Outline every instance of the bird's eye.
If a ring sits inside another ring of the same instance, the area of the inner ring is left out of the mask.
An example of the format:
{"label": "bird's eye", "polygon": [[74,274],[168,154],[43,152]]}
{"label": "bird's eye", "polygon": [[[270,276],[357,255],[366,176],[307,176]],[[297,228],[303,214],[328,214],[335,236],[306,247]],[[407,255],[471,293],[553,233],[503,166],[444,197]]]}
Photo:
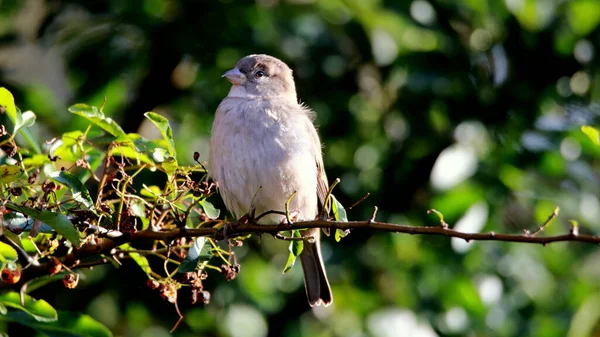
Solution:
{"label": "bird's eye", "polygon": [[260,70],[256,72],[255,75],[256,78],[260,78],[266,76],[266,73],[264,71]]}

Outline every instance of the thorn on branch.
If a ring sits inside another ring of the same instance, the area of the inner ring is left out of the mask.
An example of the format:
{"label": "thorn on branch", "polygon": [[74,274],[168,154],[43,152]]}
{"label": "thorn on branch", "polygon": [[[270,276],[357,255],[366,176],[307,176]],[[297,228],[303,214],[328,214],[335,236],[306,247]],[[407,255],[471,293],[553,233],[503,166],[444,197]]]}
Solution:
{"label": "thorn on branch", "polygon": [[570,220],[570,222],[572,226],[569,232],[570,235],[574,237],[579,235],[578,222],[574,220]]}
{"label": "thorn on branch", "polygon": [[375,220],[378,209],[378,207],[376,206],[374,206],[374,209],[372,214],[369,220],[368,219],[368,224],[370,224],[374,222]]}
{"label": "thorn on branch", "polygon": [[368,191],[364,196],[357,201],[348,208],[350,210],[352,209],[365,200],[370,196],[370,194]]}

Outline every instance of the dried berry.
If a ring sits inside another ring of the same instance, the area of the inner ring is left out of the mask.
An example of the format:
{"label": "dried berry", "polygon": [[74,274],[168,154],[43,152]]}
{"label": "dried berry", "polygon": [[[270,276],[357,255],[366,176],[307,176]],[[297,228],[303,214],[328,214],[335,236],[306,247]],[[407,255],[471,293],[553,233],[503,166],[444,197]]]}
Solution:
{"label": "dried berry", "polygon": [[68,274],[63,277],[63,283],[65,287],[69,289],[73,289],[77,287],[79,279],[79,275],[77,274]]}
{"label": "dried berry", "polygon": [[28,178],[28,183],[30,184],[34,184],[36,182],[37,178],[37,174],[38,173],[34,172],[33,173],[32,172]]}
{"label": "dried berry", "polygon": [[205,290],[204,290],[200,292],[201,298],[203,303],[206,305],[210,303],[210,298],[211,296],[209,292]]}
{"label": "dried berry", "polygon": [[192,289],[190,299],[190,303],[192,304],[196,304],[198,301],[198,293],[199,293],[198,289]]}
{"label": "dried berry", "polygon": [[13,284],[18,283],[21,277],[21,270],[18,268],[12,270],[8,268],[4,268],[0,274],[0,279],[1,277],[2,281],[8,284]]}
{"label": "dried berry", "polygon": [[47,265],[48,266],[48,270],[50,275],[54,275],[58,273],[62,270],[62,264],[59,259],[53,256],[53,257],[50,258],[50,260]]}
{"label": "dried berry", "polygon": [[[234,268],[231,267],[231,266],[224,264],[222,265],[221,266],[221,272],[225,277],[227,281],[230,281],[236,278],[237,274],[237,273]],[[239,270],[239,267],[235,269],[237,269]]]}
{"label": "dried berry", "polygon": [[56,184],[54,182],[46,180],[42,185],[42,191],[46,193],[55,192],[57,188]]}
{"label": "dried berry", "polygon": [[152,279],[148,279],[147,284],[147,286],[151,289],[157,289],[160,285],[161,284],[157,281]]}
{"label": "dried berry", "polygon": [[194,161],[198,161],[200,155],[199,152],[194,152],[193,159],[194,157]]}
{"label": "dried berry", "polygon": [[19,196],[22,195],[22,188],[20,187],[14,187],[10,189],[10,193],[15,196]]}
{"label": "dried berry", "polygon": [[161,297],[171,303],[176,303],[177,299],[177,286],[174,284],[171,283],[167,284],[161,285],[159,289]]}

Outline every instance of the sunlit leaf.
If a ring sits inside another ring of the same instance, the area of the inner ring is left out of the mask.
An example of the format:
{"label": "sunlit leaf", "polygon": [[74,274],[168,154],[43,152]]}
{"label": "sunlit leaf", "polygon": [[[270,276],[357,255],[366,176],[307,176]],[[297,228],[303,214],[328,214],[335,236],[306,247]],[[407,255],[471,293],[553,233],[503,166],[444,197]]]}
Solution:
{"label": "sunlit leaf", "polygon": [[[16,126],[18,123],[18,118],[20,118],[23,122],[23,118],[20,111],[16,107],[13,95],[4,87],[0,87],[0,106],[4,107],[7,115],[12,122]],[[36,139],[33,135],[30,130],[25,129],[20,132],[23,137],[35,153],[41,153],[41,149]],[[32,125],[31,119],[32,111],[30,114],[26,112],[27,116],[25,118],[28,124],[31,123]],[[14,131],[19,130],[16,127]],[[21,122],[22,126],[25,123]]]}
{"label": "sunlit leaf", "polygon": [[31,111],[27,111],[21,114],[17,114],[17,117],[13,133],[17,133],[20,129],[26,127],[30,127],[34,124],[36,119],[36,115]]}
{"label": "sunlit leaf", "polygon": [[6,207],[15,211],[21,212],[28,216],[45,224],[51,227],[59,234],[63,236],[77,247],[79,247],[81,243],[79,233],[66,215],[46,210],[41,211],[24,206],[20,206],[9,203],[5,205]]}
{"label": "sunlit leaf", "polygon": [[123,130],[114,120],[110,118],[105,116],[97,107],[84,104],[76,104],[68,108],[71,113],[76,114],[83,117],[112,135],[116,137],[124,137],[127,135]]}
{"label": "sunlit leaf", "polygon": [[9,183],[19,179],[24,179],[25,175],[23,171],[20,166],[13,165],[9,165],[3,164],[5,165],[0,165],[0,182],[3,183]]}
{"label": "sunlit leaf", "polygon": [[200,204],[203,208],[204,212],[209,219],[216,219],[218,218],[220,214],[220,210],[215,208],[213,204],[204,199]]}
{"label": "sunlit leaf", "polygon": [[37,300],[26,294],[23,293],[24,305],[21,305],[21,298],[18,292],[8,292],[0,295],[0,304],[12,308],[21,310],[26,313],[37,321],[42,322],[47,322],[56,321],[58,317],[56,310],[52,306],[42,299]]}
{"label": "sunlit leaf", "polygon": [[336,221],[346,222],[348,221],[347,214],[347,213],[343,205],[338,201],[336,197],[332,194],[331,196],[332,202],[332,209]]}
{"label": "sunlit leaf", "polygon": [[16,123],[16,118],[17,112],[13,95],[6,88],[2,87],[0,87],[0,106],[4,107],[7,115],[13,123]]}
{"label": "sunlit leaf", "polygon": [[167,119],[160,115],[153,112],[148,112],[144,114],[159,130],[163,138],[167,141],[168,145],[168,151],[170,156],[176,159],[176,154],[172,130]]}
{"label": "sunlit leaf", "polygon": [[342,238],[346,237],[348,235],[349,231],[344,230],[340,229],[336,229],[335,234],[335,238],[336,242],[340,242]]}
{"label": "sunlit leaf", "polygon": [[178,272],[181,273],[193,271],[197,268],[198,264],[204,261],[208,261],[213,256],[211,252],[211,245],[206,243],[206,237],[199,237],[195,239],[194,244],[190,248],[187,255],[180,265],[179,264]]}
{"label": "sunlit leaf", "polygon": [[[145,273],[150,276],[151,272],[152,272],[148,259],[144,256],[138,253],[134,252],[130,252],[128,253],[131,258],[132,258]],[[133,250],[133,248],[128,244],[124,244],[119,247],[119,248],[124,251]]]}
{"label": "sunlit leaf", "polygon": [[[286,273],[291,270],[295,263],[296,259],[301,253],[303,250],[303,240],[295,240],[290,242],[288,259],[284,268],[283,273]],[[302,236],[299,230],[292,230],[292,237],[297,238],[301,238]]]}
{"label": "sunlit leaf", "polygon": [[41,322],[33,319],[22,312],[15,311],[9,312],[6,318],[31,328],[50,337],[113,337],[112,332],[105,326],[91,317],[85,314],[63,311],[58,311],[58,320],[51,322]]}
{"label": "sunlit leaf", "polygon": [[93,210],[93,202],[89,192],[83,183],[74,175],[66,171],[60,170],[62,171],[56,171],[49,175],[49,177],[67,186],[71,191],[72,195],[75,200],[83,205],[86,209]]}
{"label": "sunlit leaf", "polygon": [[1,256],[8,260],[16,261],[18,257],[17,252],[14,248],[9,245],[5,243],[0,241],[0,256]]}

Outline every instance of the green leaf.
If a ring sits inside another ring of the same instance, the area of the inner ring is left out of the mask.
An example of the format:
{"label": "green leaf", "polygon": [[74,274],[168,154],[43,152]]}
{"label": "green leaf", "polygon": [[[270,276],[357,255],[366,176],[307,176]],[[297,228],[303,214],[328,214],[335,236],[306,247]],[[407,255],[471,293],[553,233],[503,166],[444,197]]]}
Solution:
{"label": "green leaf", "polygon": [[8,260],[16,261],[18,257],[17,252],[14,248],[7,244],[3,242],[0,242],[0,256]]}
{"label": "green leaf", "polygon": [[595,145],[600,146],[600,135],[599,131],[595,128],[590,126],[584,125],[582,127],[581,125],[581,130]]}
{"label": "green leaf", "polygon": [[347,222],[348,222],[347,213],[344,207],[343,206],[337,199],[333,194],[331,194],[332,204],[332,209],[336,221]]}
{"label": "green leaf", "polygon": [[31,328],[39,332],[52,337],[113,337],[112,332],[105,326],[88,315],[78,313],[63,311],[58,312],[58,320],[53,322],[39,322],[33,319],[21,312],[9,312],[6,318]]}
{"label": "green leaf", "polygon": [[3,164],[5,165],[0,165],[0,183],[8,183],[13,182],[17,180],[20,180],[25,179],[25,175],[23,171],[20,166]]}
{"label": "green leaf", "polygon": [[58,317],[56,310],[44,300],[37,300],[26,294],[23,294],[24,306],[21,303],[21,299],[19,293],[15,292],[7,292],[9,293],[0,294],[0,304],[4,306],[21,310],[39,322],[47,322],[56,321]]}
{"label": "green leaf", "polygon": [[216,219],[218,218],[220,214],[220,210],[215,208],[211,203],[205,200],[203,200],[200,204],[204,211],[204,212],[209,219]]}
{"label": "green leaf", "polygon": [[[147,275],[150,276],[152,271],[147,258],[144,256],[138,253],[134,252],[128,252],[129,256],[134,260]],[[122,250],[126,251],[134,249],[128,244],[122,244],[119,248]]]}
{"label": "green leaf", "polygon": [[63,271],[53,275],[46,275],[38,277],[28,282],[27,284],[26,293],[30,293],[50,283],[63,280],[63,279],[66,274],[70,274],[70,272],[64,269]]}
{"label": "green leaf", "polygon": [[349,231],[349,230],[336,229],[335,236],[335,238],[336,242],[340,242],[342,238],[346,237],[348,235]]}
{"label": "green leaf", "polygon": [[116,137],[124,137],[127,135],[123,130],[115,121],[110,118],[105,116],[103,112],[98,109],[97,107],[84,104],[76,104],[67,109],[72,113],[83,117],[112,135]]}
{"label": "green leaf", "polygon": [[176,158],[176,152],[174,143],[172,130],[167,119],[160,115],[152,112],[145,113],[145,117],[149,119],[159,130],[161,134],[168,144],[168,151],[171,157]]}
{"label": "green leaf", "polygon": [[[13,96],[5,87],[0,87],[0,106],[5,107],[6,114],[16,127],[19,118],[23,119],[20,112],[16,107]],[[23,137],[35,153],[41,153],[41,149],[38,143],[33,135],[30,130],[26,129],[20,132]],[[31,117],[27,116],[26,118],[28,121]],[[26,122],[30,124],[30,121]],[[15,132],[17,129],[15,127]]]}
{"label": "green leaf", "polygon": [[4,107],[6,111],[6,113],[10,120],[14,123],[16,123],[16,118],[17,112],[15,104],[13,95],[6,88],[2,87],[0,87],[0,106]]}
{"label": "green leaf", "polygon": [[90,210],[94,210],[93,206],[93,202],[89,192],[83,183],[74,175],[66,171],[59,171],[53,172],[48,176],[51,178],[68,187],[71,191],[72,195],[75,200],[83,205],[86,209]]}
{"label": "green leaf", "polygon": [[[284,268],[283,273],[286,273],[291,270],[295,263],[296,259],[301,253],[303,249],[303,241],[300,240],[290,241],[288,259]],[[301,238],[302,236],[299,230],[292,230],[292,237]]]}
{"label": "green leaf", "polygon": [[179,266],[178,271],[179,273],[183,273],[193,271],[197,268],[198,264],[204,261],[208,261],[212,256],[210,244],[206,244],[206,237],[199,237],[195,239],[194,244],[190,248],[187,255],[184,259]]}
{"label": "green leaf", "polygon": [[36,119],[36,115],[31,111],[27,111],[22,114],[17,114],[13,133],[16,134],[21,128],[26,127],[30,127],[34,124]]}
{"label": "green leaf", "polygon": [[6,207],[15,211],[20,212],[44,223],[54,229],[59,234],[63,236],[77,247],[79,247],[81,243],[79,233],[66,215],[46,210],[41,211],[24,206],[20,206],[7,202]]}
{"label": "green leaf", "polygon": [[138,253],[131,252],[130,254],[129,252],[130,257],[135,261],[146,274],[150,275],[151,273],[151,268],[149,264],[149,262],[145,256],[141,255]]}

